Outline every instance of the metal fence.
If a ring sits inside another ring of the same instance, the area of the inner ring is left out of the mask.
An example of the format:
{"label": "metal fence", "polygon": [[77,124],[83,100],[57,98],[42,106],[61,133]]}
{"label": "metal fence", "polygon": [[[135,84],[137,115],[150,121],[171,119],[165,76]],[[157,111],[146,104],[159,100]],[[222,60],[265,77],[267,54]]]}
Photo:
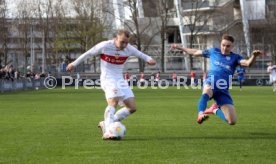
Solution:
{"label": "metal fence", "polygon": [[[170,48],[170,44],[165,45],[165,52],[164,57],[165,61],[164,64],[164,68],[165,72],[169,73],[174,71],[179,72],[190,72],[189,65],[190,61],[188,55],[184,55],[181,51],[172,51]],[[266,74],[267,62],[271,61],[273,53],[273,49],[271,45],[258,44],[253,45],[253,49],[259,49],[264,51],[265,55],[258,58],[256,62],[250,69],[251,73],[261,73]],[[156,72],[161,71],[161,45],[151,45],[143,52],[147,54],[156,59],[157,63],[155,66],[146,65],[145,72]],[[100,56],[95,58],[91,58],[85,61],[78,66],[75,71],[81,73],[85,72],[86,73],[100,73]],[[47,71],[54,75],[59,74],[63,74],[67,71],[65,69],[67,64],[63,63],[48,63],[47,67]],[[126,62],[125,71],[134,72],[139,72],[139,66],[138,59],[134,57],[130,57],[128,61]],[[193,57],[193,70],[203,71],[206,67],[208,71],[208,63],[202,58]],[[246,57],[244,53],[246,49],[244,45],[236,45],[234,52],[244,55]],[[199,49],[203,49],[207,48],[207,44],[194,44],[192,48]],[[19,71],[24,73],[26,69],[21,66],[20,67]],[[21,58],[18,58],[11,61],[21,61]],[[40,72],[38,67],[36,72]],[[14,67],[18,66],[15,63]],[[40,63],[37,64],[39,67]]]}
{"label": "metal fence", "polygon": [[34,89],[45,88],[45,78],[36,79],[32,79],[24,78],[24,79],[6,80],[0,80],[0,91],[1,93],[6,92],[16,91],[25,90],[30,90]]}

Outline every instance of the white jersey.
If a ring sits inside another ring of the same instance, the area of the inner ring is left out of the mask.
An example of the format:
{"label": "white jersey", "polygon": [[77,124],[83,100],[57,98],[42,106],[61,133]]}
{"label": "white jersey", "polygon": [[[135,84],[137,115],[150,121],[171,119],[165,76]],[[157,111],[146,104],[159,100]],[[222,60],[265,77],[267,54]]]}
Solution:
{"label": "white jersey", "polygon": [[86,52],[73,62],[73,66],[76,66],[86,59],[93,56],[100,55],[101,61],[101,79],[123,79],[123,72],[124,64],[130,55],[131,56],[135,56],[142,59],[147,62],[151,60],[152,58],[136,49],[136,48],[129,44],[128,44],[126,48],[122,50],[118,49],[115,45],[114,40],[107,40],[109,41],[104,41],[96,45]]}
{"label": "white jersey", "polygon": [[267,69],[267,72],[271,74],[272,75],[276,75],[276,65],[271,65],[273,66],[269,66]]}
{"label": "white jersey", "polygon": [[267,69],[267,72],[270,73],[270,82],[276,81],[276,65],[271,65],[273,66],[269,66]]}

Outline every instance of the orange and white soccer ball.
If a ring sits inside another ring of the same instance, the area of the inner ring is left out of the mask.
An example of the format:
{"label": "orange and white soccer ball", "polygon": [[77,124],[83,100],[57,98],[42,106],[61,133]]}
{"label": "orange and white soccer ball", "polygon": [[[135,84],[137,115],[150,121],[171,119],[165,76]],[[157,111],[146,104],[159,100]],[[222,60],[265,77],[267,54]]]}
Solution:
{"label": "orange and white soccer ball", "polygon": [[107,132],[108,132],[110,136],[115,137],[117,138],[115,139],[122,139],[126,133],[126,127],[120,122],[114,122],[110,124],[107,130]]}

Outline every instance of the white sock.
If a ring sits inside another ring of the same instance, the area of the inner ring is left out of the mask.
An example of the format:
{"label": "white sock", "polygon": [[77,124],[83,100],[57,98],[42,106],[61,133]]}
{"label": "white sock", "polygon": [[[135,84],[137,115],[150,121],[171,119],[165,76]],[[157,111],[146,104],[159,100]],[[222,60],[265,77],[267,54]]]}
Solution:
{"label": "white sock", "polygon": [[104,119],[105,127],[107,127],[112,123],[114,122],[114,118],[115,108],[112,106],[107,106],[104,114]]}
{"label": "white sock", "polygon": [[217,110],[219,110],[219,108],[218,108],[214,110],[213,109],[213,113],[216,115]]}
{"label": "white sock", "polygon": [[125,107],[122,108],[116,112],[116,114],[114,116],[114,123],[116,121],[120,121],[124,119],[131,114],[127,108]]}

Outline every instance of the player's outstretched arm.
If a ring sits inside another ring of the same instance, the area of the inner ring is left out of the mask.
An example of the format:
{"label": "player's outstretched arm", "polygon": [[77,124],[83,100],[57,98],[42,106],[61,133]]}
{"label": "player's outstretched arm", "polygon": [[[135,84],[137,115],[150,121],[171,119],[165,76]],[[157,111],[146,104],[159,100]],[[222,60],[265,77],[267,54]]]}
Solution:
{"label": "player's outstretched arm", "polygon": [[71,72],[73,71],[75,67],[81,63],[83,61],[90,57],[95,56],[99,54],[100,54],[102,47],[104,47],[106,43],[107,42],[102,42],[98,44],[93,47],[84,53],[80,56],[74,61],[67,65],[69,66],[66,67],[66,71]]}
{"label": "player's outstretched arm", "polygon": [[202,56],[202,52],[203,54],[202,50],[200,50],[188,48],[181,47],[176,44],[172,44],[171,47],[171,49],[177,49],[189,54],[193,55],[194,56]]}
{"label": "player's outstretched arm", "polygon": [[260,50],[254,50],[252,53],[251,57],[248,59],[244,59],[240,61],[240,65],[243,66],[249,67],[252,66],[252,65],[256,60],[257,57],[263,54],[262,53]]}
{"label": "player's outstretched arm", "polygon": [[143,60],[148,64],[151,65],[155,65],[156,63],[156,61],[149,56],[150,55],[145,54],[137,49],[131,45],[129,45],[129,48],[131,52],[131,55],[133,55]]}

